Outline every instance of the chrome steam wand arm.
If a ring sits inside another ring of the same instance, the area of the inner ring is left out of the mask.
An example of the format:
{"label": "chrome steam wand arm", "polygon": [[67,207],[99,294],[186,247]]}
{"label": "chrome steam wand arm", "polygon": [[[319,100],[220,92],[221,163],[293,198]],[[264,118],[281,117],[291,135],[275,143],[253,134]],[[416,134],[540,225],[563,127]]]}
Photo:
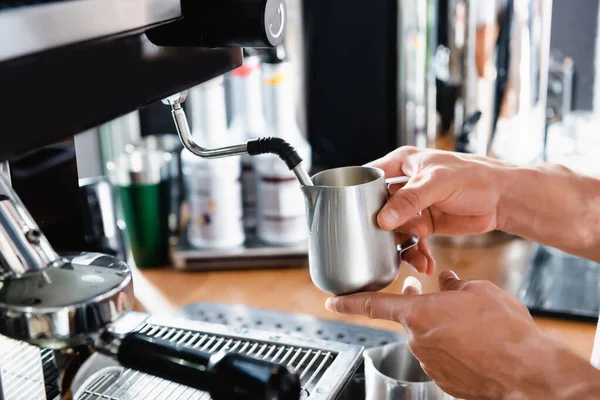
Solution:
{"label": "chrome steam wand arm", "polygon": [[204,148],[197,144],[194,140],[191,133],[185,112],[182,105],[187,96],[187,92],[181,92],[163,99],[164,104],[171,106],[173,119],[179,136],[185,148],[193,154],[203,158],[220,158],[247,154],[253,156],[270,153],[278,155],[286,164],[291,171],[295,174],[301,185],[306,186],[313,186],[312,180],[302,165],[302,159],[291,145],[282,139],[273,137],[252,139],[245,143],[229,146],[211,149]]}
{"label": "chrome steam wand arm", "polygon": [[50,266],[62,264],[62,260],[52,247],[9,183],[5,174],[0,174],[0,279],[23,275],[29,272],[40,271]]}

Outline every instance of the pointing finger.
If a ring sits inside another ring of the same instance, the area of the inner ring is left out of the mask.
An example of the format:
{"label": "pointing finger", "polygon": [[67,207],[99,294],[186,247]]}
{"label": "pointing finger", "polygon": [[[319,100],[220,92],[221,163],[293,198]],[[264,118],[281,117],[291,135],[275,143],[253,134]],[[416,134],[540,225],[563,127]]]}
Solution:
{"label": "pointing finger", "polygon": [[373,319],[382,319],[404,323],[409,312],[420,300],[421,296],[405,296],[382,293],[360,293],[351,295],[339,297],[334,297],[327,300],[326,304],[326,308],[330,311],[342,314],[347,314],[364,316]]}

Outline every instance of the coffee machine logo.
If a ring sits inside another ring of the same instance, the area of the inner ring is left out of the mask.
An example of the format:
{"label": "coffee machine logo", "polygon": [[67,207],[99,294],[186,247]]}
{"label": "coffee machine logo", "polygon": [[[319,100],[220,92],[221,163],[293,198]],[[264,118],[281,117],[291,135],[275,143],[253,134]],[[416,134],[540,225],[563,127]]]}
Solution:
{"label": "coffee machine logo", "polygon": [[271,23],[269,25],[269,32],[271,36],[275,39],[279,38],[283,33],[285,26],[286,19],[285,10],[285,6],[283,1],[281,1],[276,9],[276,16],[274,11],[270,19]]}

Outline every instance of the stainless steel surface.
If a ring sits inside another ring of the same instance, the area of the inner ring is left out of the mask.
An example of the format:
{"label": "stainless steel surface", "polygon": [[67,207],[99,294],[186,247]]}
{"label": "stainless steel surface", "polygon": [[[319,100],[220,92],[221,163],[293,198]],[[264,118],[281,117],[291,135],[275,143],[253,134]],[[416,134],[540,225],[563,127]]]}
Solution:
{"label": "stainless steel surface", "polygon": [[122,316],[124,312],[131,309],[134,303],[131,272],[125,263],[113,257],[94,253],[82,253],[64,258],[63,266],[48,268],[42,271],[33,272],[21,277],[3,279],[0,288],[0,333],[8,337],[49,348],[59,349],[92,343],[99,331]]}
{"label": "stainless steel surface", "polygon": [[[344,167],[324,171],[312,176],[314,186],[302,186],[306,201],[309,232],[309,262],[310,274],[314,284],[320,289],[328,293],[339,295],[362,291],[376,291],[385,288],[398,277],[400,260],[399,254],[418,243],[418,238],[414,237],[406,243],[400,246],[396,245],[395,233],[382,230],[376,222],[377,215],[389,197],[389,193],[383,171],[377,168],[367,167]],[[408,179],[404,177],[388,181],[389,184],[404,182]]]}
{"label": "stainless steel surface", "polygon": [[312,180],[302,163],[301,163],[292,169],[298,180],[302,186],[313,186],[313,184]]}
{"label": "stainless steel surface", "polygon": [[18,196],[2,175],[0,175],[0,260],[0,277],[19,276],[29,272],[41,271],[52,265],[60,265],[61,259],[54,251],[25,207]]}
{"label": "stainless steel surface", "polygon": [[0,62],[54,48],[146,27],[172,20],[181,17],[181,4],[179,0],[131,0],[125,1],[103,0],[76,0],[71,1],[59,1],[42,4],[20,6],[0,11],[0,37],[12,40],[4,40],[0,49]]}
{"label": "stainless steel surface", "polygon": [[0,163],[0,173],[3,177],[5,181],[9,186],[12,185],[11,180],[10,167],[9,163],[5,161],[5,162]]}
{"label": "stainless steel surface", "polygon": [[288,312],[282,312],[266,309],[249,307],[242,304],[232,304],[213,302],[197,302],[186,306],[178,312],[175,316],[203,322],[223,324],[238,329],[242,328],[257,329],[274,333],[302,337],[311,339],[332,341],[361,346],[365,348],[378,347],[405,339],[405,335],[398,330],[385,330],[339,321],[318,318],[311,315]]}
{"label": "stainless steel surface", "polygon": [[125,153],[120,155],[114,160],[107,164],[107,168],[112,185],[127,186],[134,184],[156,184],[170,177],[172,156],[170,153],[164,151],[132,147]]}
{"label": "stainless steel surface", "polygon": [[[101,125],[97,128],[98,140],[100,148],[101,166],[103,175],[109,175],[108,164],[124,153],[131,144],[141,141],[141,129],[140,116],[138,111],[134,111],[105,123]],[[77,153],[78,161],[81,154],[87,154],[82,151]]]}
{"label": "stainless steel surface", "polygon": [[205,158],[218,158],[241,155],[247,154],[246,144],[241,144],[212,149],[203,148],[194,141],[187,119],[185,112],[181,105],[187,96],[187,92],[180,94],[176,94],[163,100],[163,103],[171,106],[173,118],[176,126],[177,131],[182,142],[186,149],[197,156]]}
{"label": "stainless steel surface", "polygon": [[124,233],[118,225],[117,216],[115,195],[113,186],[103,177],[92,178],[80,179],[79,184],[82,198],[83,208],[82,212],[84,216],[84,239],[87,245],[91,247],[96,251],[109,254],[117,257],[121,259],[127,259],[124,240]]}
{"label": "stainless steel surface", "polygon": [[[246,143],[210,149],[204,148],[200,146],[194,141],[187,119],[186,115],[181,105],[187,96],[187,94],[176,94],[163,100],[163,103],[172,106],[172,114],[180,139],[187,150],[200,157],[207,158],[218,158],[243,155],[248,154]],[[312,184],[311,180],[307,172],[304,168],[301,163],[292,170],[302,185],[309,186]]]}
{"label": "stainless steel surface", "polygon": [[[119,330],[121,323],[130,325],[126,330],[133,324],[127,319],[136,318],[135,323],[142,322],[133,329],[149,336],[166,340],[184,346],[214,353],[224,350],[239,352],[260,359],[269,360],[289,367],[300,374],[303,388],[303,399],[315,400],[334,399],[340,392],[347,381],[359,365],[362,347],[332,342],[327,342],[245,329],[236,329],[229,327],[175,318],[147,316],[143,314],[129,313],[114,325]],[[206,393],[138,372],[120,367],[116,361],[101,359],[101,369],[96,372],[90,366],[86,367],[86,379],[78,381],[78,387],[74,388],[75,400],[106,398],[114,400],[145,399],[210,399]],[[90,358],[89,362],[98,362]]]}
{"label": "stainless steel surface", "polygon": [[30,345],[25,343],[0,336],[0,398],[4,400],[46,400],[46,393],[41,354],[39,348]]}
{"label": "stainless steel surface", "polygon": [[365,365],[366,400],[449,400],[454,399],[441,390],[425,373],[421,367],[419,362],[411,353],[406,342],[402,341],[377,348],[367,349],[363,354]]}

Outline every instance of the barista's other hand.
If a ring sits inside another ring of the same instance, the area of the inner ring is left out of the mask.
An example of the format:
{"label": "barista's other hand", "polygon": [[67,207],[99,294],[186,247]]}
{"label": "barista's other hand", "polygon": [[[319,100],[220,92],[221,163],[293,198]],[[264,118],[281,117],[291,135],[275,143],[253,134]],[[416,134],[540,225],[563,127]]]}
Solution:
{"label": "barista's other hand", "polygon": [[[484,233],[497,229],[497,211],[501,193],[502,169],[507,165],[492,159],[472,155],[404,146],[367,165],[380,168],[385,172],[386,177],[409,176],[410,181],[394,193],[378,215],[378,223],[384,230],[398,230],[420,236],[424,244],[405,253],[405,259],[421,272],[433,273],[433,269],[427,261],[432,260],[428,250],[426,239],[433,234],[448,236]],[[422,216],[416,217],[420,211]]]}
{"label": "barista's other hand", "polygon": [[329,299],[325,305],[330,311],[396,321],[405,326],[409,347],[428,375],[447,393],[457,398],[502,399],[587,399],[589,392],[598,396],[599,371],[595,370],[586,360],[580,358],[544,334],[535,324],[526,307],[514,297],[487,281],[461,281],[452,271],[444,271],[438,276],[441,292],[422,295],[419,281],[412,277],[406,280],[402,295],[379,293],[362,293]]}

